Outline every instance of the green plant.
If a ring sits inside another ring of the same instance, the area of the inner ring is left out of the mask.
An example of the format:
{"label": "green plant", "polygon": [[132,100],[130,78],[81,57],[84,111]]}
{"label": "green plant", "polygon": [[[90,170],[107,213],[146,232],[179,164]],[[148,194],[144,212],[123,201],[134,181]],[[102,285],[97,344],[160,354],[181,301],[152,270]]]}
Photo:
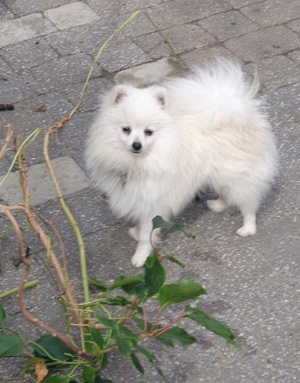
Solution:
{"label": "green plant", "polygon": [[[99,290],[93,295],[92,300],[81,305],[79,310],[82,317],[82,326],[84,338],[82,348],[78,347],[78,351],[68,347],[63,341],[49,334],[45,335],[34,341],[26,341],[5,327],[5,309],[0,305],[0,327],[4,335],[0,335],[0,358],[24,356],[27,360],[26,365],[28,369],[41,364],[45,367],[44,371],[51,370],[52,375],[44,380],[45,383],[74,382],[93,383],[102,382],[101,378],[97,375],[100,370],[107,365],[107,356],[109,352],[115,352],[120,355],[129,357],[140,373],[145,372],[139,357],[141,354],[162,374],[157,357],[139,344],[146,339],[154,339],[168,347],[174,347],[175,342],[187,347],[197,341],[188,332],[177,324],[183,319],[189,319],[201,326],[223,338],[230,344],[237,345],[235,338],[231,331],[218,321],[210,317],[203,312],[188,305],[183,308],[172,318],[163,318],[165,309],[171,305],[181,304],[187,301],[194,300],[206,292],[200,284],[190,279],[183,279],[174,284],[166,284],[166,271],[162,263],[166,261],[174,262],[183,268],[181,263],[173,257],[162,257],[155,248],[146,261],[143,274],[127,277],[119,276],[112,285],[107,286],[94,279],[89,278],[89,283]],[[160,216],[153,218],[153,229],[160,227],[183,231],[184,227],[176,223],[164,221]],[[151,299],[151,312],[156,306],[156,313],[151,315],[152,321],[148,318],[147,309],[149,299]],[[68,333],[68,338],[74,346],[77,342]],[[64,371],[63,377],[55,372]]]}

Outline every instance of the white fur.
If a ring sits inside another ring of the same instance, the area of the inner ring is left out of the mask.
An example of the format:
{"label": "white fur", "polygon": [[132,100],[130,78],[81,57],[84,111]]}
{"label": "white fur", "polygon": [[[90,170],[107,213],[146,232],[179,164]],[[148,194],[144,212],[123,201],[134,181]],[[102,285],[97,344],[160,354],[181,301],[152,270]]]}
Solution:
{"label": "white fur", "polygon": [[[256,213],[262,199],[268,191],[277,169],[277,152],[271,128],[265,116],[260,110],[261,102],[254,98],[258,89],[258,82],[250,86],[245,80],[240,66],[225,60],[220,60],[206,68],[194,68],[187,77],[171,79],[160,86],[155,85],[144,89],[137,89],[130,85],[117,85],[104,97],[99,113],[94,122],[87,141],[86,156],[87,166],[98,187],[108,195],[111,208],[119,216],[135,222],[137,226],[129,232],[138,243],[137,249],[132,259],[132,264],[137,267],[142,266],[151,250],[150,239],[151,221],[154,216],[160,215],[167,219],[179,213],[194,197],[200,189],[208,186],[214,189],[221,197],[216,201],[208,201],[209,208],[216,211],[223,211],[227,205],[236,205],[242,212],[244,219],[243,225],[236,233],[242,236],[254,235],[256,231]],[[139,153],[133,153],[133,145],[141,149]],[[130,128],[130,132],[124,132],[121,128]],[[157,232],[154,242],[158,240]]]}

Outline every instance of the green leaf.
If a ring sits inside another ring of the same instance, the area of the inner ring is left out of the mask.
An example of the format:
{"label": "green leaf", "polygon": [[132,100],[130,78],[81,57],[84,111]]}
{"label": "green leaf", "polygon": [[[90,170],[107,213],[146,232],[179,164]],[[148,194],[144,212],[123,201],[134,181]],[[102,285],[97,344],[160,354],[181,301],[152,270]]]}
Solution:
{"label": "green leaf", "polygon": [[134,365],[140,373],[144,374],[144,369],[139,360],[133,351],[130,355],[132,361]]}
{"label": "green leaf", "polygon": [[168,341],[172,341],[169,344],[173,347],[172,342],[173,344],[172,340],[177,341],[183,346],[188,346],[196,342],[196,338],[195,338],[187,333],[183,328],[176,326],[174,326],[168,330],[164,332],[160,335],[155,338],[159,340],[168,346]]}
{"label": "green leaf", "polygon": [[167,347],[172,348],[175,346],[173,340],[170,338],[161,336],[157,336],[156,339],[162,343]]}
{"label": "green leaf", "polygon": [[95,378],[95,382],[93,383],[113,383],[111,380],[107,379],[102,379],[102,378],[98,376]]}
{"label": "green leaf", "polygon": [[61,377],[57,375],[53,375],[53,376],[47,378],[42,382],[47,383],[71,383],[70,381],[70,377]]}
{"label": "green leaf", "polygon": [[123,335],[130,339],[134,340],[138,340],[140,339],[140,335],[133,332],[126,327],[120,324],[119,327],[119,329],[120,333],[125,334]]}
{"label": "green leaf", "polygon": [[124,287],[124,286],[133,284],[138,283],[144,282],[144,277],[143,275],[139,275],[137,276],[127,277],[123,277],[121,276],[115,280],[115,281],[111,287],[110,286],[109,290],[113,290],[120,287]]}
{"label": "green leaf", "polygon": [[16,356],[20,356],[22,355],[23,345],[23,339],[16,335],[3,335],[1,336],[0,337],[0,358]]}
{"label": "green leaf", "polygon": [[99,290],[103,292],[107,291],[108,288],[103,284],[96,279],[91,277],[89,277],[88,280],[90,284],[94,286]]}
{"label": "green leaf", "polygon": [[140,276],[128,277],[126,278],[122,277],[118,278],[115,282],[110,288],[110,290],[121,287],[127,294],[131,295],[135,295],[139,297],[142,301],[144,299],[146,287],[145,286],[144,279],[144,275],[138,275]]}
{"label": "green leaf", "polygon": [[153,218],[152,221],[153,230],[160,228],[170,229],[182,232],[183,233],[189,238],[195,238],[195,235],[192,234],[185,231],[184,225],[171,221],[165,221],[161,216],[157,216]]}
{"label": "green leaf", "polygon": [[74,355],[74,352],[69,348],[60,340],[56,338],[51,335],[44,335],[34,342],[30,342],[34,351],[35,356],[44,358],[49,359],[55,359],[61,361],[66,361],[72,359],[71,355]]}
{"label": "green leaf", "polygon": [[108,328],[110,328],[118,331],[119,329],[119,325],[116,321],[105,317],[100,315],[101,314],[97,313],[95,315],[98,322],[104,326]]}
{"label": "green leaf", "polygon": [[164,256],[163,259],[166,259],[170,261],[171,262],[176,264],[182,268],[185,268],[185,265],[175,258],[176,257],[170,256]]}
{"label": "green leaf", "polygon": [[130,355],[132,351],[132,348],[134,344],[132,340],[128,338],[122,337],[118,337],[117,340],[118,352],[119,354],[124,356],[126,355]]}
{"label": "green leaf", "polygon": [[93,354],[98,355],[100,356],[104,347],[104,341],[99,331],[92,327],[85,327],[84,330],[84,334],[85,348],[87,353],[91,355]]}
{"label": "green leaf", "polygon": [[166,279],[166,274],[165,270],[158,259],[154,251],[152,251],[150,255],[148,257],[144,265],[145,271],[145,284],[147,291],[147,297],[150,297],[156,294],[164,283]]}
{"label": "green leaf", "polygon": [[139,352],[147,358],[151,363],[156,363],[154,362],[158,363],[159,362],[155,355],[152,354],[142,347],[140,345],[136,344],[135,346],[135,350]]}
{"label": "green leaf", "polygon": [[[132,317],[131,320],[135,322],[138,328],[138,329],[143,330],[144,328],[144,320],[136,317]],[[146,331],[147,332],[149,333],[151,331],[152,325],[150,322],[147,322]],[[162,327],[159,325],[157,325],[153,328],[155,329],[159,329]]]}
{"label": "green leaf", "polygon": [[139,352],[140,353],[145,356],[148,360],[154,367],[160,375],[160,376],[164,377],[163,373],[159,367],[158,368],[159,361],[155,356],[139,345],[137,343],[135,346],[135,351]]}
{"label": "green leaf", "polygon": [[201,285],[194,281],[190,279],[183,279],[177,284],[172,284],[166,285],[161,287],[159,291],[159,298],[160,308],[164,308],[169,305],[182,302],[190,299],[194,299],[198,298],[198,296],[202,294],[206,294],[206,292]]}
{"label": "green leaf", "polygon": [[108,297],[101,299],[101,304],[115,306],[125,306],[132,303],[124,297],[122,296],[117,296],[113,298],[110,298]]}
{"label": "green leaf", "polygon": [[92,327],[88,330],[90,331],[90,335],[92,340],[93,341],[102,349],[104,348],[105,344],[101,334],[99,331]]}
{"label": "green leaf", "polygon": [[6,317],[5,311],[2,305],[0,305],[0,328],[4,327],[3,326],[3,323]]}
{"label": "green leaf", "polygon": [[187,306],[186,305],[185,310],[187,313],[184,317],[191,319],[208,330],[223,338],[230,344],[232,344],[238,347],[238,344],[233,333],[225,326],[220,322],[210,317],[206,314],[199,310],[189,307],[191,306]]}
{"label": "green leaf", "polygon": [[82,376],[84,380],[84,383],[94,383],[96,373],[98,370],[90,366],[89,367],[85,367],[82,372]]}

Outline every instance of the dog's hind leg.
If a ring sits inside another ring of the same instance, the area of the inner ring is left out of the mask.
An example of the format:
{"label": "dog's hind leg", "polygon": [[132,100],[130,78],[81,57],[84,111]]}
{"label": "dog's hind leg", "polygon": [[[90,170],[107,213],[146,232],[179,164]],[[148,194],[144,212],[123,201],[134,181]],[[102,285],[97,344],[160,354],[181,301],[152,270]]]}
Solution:
{"label": "dog's hind leg", "polygon": [[256,211],[250,210],[245,207],[241,207],[241,211],[243,216],[243,225],[242,227],[238,229],[236,233],[240,236],[244,237],[251,236],[256,234]]}
{"label": "dog's hind leg", "polygon": [[238,235],[243,237],[252,236],[256,234],[256,213],[259,207],[260,202],[261,198],[258,190],[252,189],[252,191],[250,187],[248,192],[245,191],[245,187],[240,193],[235,193],[235,197],[239,196],[235,200],[235,204],[240,210],[243,216],[243,226],[236,231]]}
{"label": "dog's hind leg", "polygon": [[225,210],[227,206],[226,202],[220,197],[218,199],[214,200],[208,200],[207,203],[208,208],[216,212],[221,212]]}
{"label": "dog's hind leg", "polygon": [[139,229],[137,225],[133,227],[130,227],[129,230],[129,234],[134,240],[138,242],[139,234]]}

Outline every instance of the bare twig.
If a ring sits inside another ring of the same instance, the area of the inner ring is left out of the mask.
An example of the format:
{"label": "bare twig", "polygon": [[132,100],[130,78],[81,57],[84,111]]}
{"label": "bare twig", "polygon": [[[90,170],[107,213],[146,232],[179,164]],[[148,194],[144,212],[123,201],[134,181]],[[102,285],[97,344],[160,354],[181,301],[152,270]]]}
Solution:
{"label": "bare twig", "polygon": [[5,126],[6,132],[6,136],[0,151],[0,160],[3,159],[8,149],[7,148],[10,141],[13,135],[13,131],[12,130],[11,125],[7,125]]}

